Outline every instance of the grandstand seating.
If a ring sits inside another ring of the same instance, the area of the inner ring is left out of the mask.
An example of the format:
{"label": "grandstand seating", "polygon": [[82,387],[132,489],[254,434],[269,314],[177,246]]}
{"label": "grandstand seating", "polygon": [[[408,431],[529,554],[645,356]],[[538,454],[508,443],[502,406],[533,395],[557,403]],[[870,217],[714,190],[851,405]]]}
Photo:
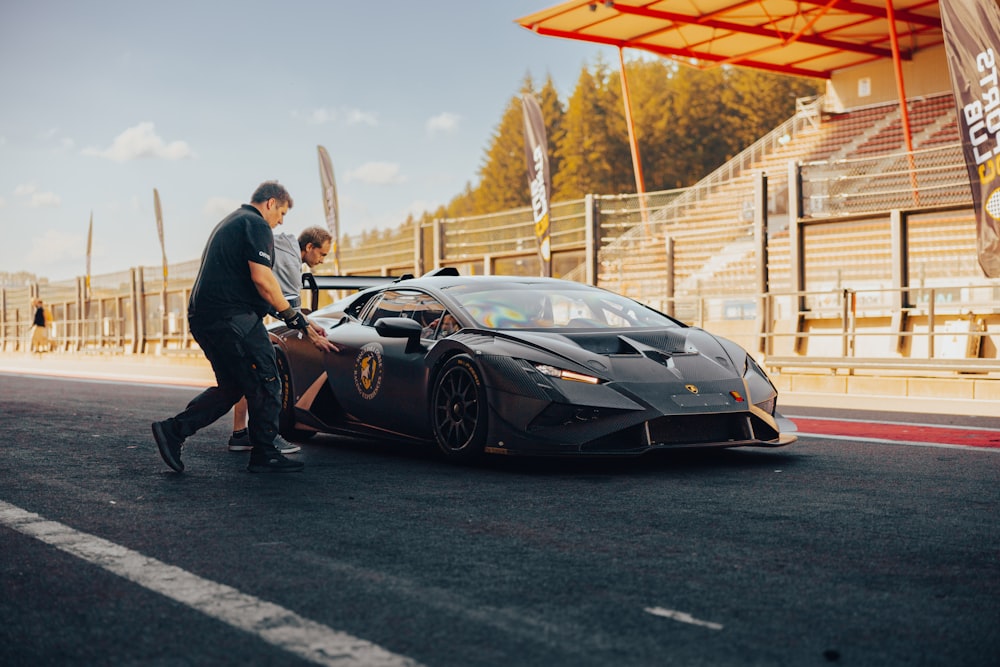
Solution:
{"label": "grandstand seating", "polygon": [[[848,163],[860,159],[857,176],[839,179],[830,187],[836,191],[829,204],[849,208],[853,199],[872,211],[968,200],[968,177],[955,171],[955,152],[961,153],[952,94],[943,94],[909,100],[908,109],[914,150],[948,148],[947,160],[934,151],[909,157],[906,153],[898,104],[884,104],[821,116],[820,123],[806,125],[787,141],[770,142],[775,147],[743,170],[735,170],[731,179],[710,176],[691,189],[701,196],[680,199],[656,213],[641,231],[634,229],[602,247],[600,254],[599,284],[644,300],[664,293],[667,237],[674,240],[674,283],[676,296],[754,293],[757,286],[747,277],[755,275],[756,251],[751,239],[754,172],[763,171],[768,175],[769,223],[769,275],[772,291],[790,286],[788,237],[783,221],[787,220],[788,162],[793,160],[802,163]],[[811,231],[807,283],[836,285],[842,280],[872,280],[888,274],[889,250],[885,225],[834,225],[821,231]],[[922,266],[927,278],[948,272],[946,268],[975,256],[975,237],[967,220],[942,218],[922,226],[914,226],[911,263]]]}

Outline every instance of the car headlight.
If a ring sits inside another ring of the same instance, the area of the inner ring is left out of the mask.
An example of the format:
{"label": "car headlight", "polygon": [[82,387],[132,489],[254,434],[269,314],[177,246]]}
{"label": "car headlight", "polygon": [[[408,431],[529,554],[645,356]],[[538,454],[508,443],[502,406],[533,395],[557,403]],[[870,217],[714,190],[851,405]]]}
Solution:
{"label": "car headlight", "polygon": [[537,364],[533,364],[535,369],[544,375],[565,380],[580,382],[590,384],[598,384],[602,381],[596,377],[560,368],[546,364]]}
{"label": "car headlight", "polygon": [[751,399],[756,407],[769,414],[773,414],[776,402],[776,391],[764,372],[749,355],[747,355],[744,377]]}

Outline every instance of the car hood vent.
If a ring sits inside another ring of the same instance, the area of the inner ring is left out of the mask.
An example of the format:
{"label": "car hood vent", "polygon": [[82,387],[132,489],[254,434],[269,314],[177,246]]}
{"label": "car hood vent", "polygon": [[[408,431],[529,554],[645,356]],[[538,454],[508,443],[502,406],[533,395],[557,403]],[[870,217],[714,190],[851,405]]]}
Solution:
{"label": "car hood vent", "polygon": [[[537,346],[594,368],[606,368],[616,357],[623,361],[628,359],[639,360],[645,359],[664,366],[673,368],[683,359],[705,358],[720,367],[727,376],[739,371],[718,339],[701,329],[689,328],[650,330],[629,330],[573,332],[543,332],[537,331],[503,332],[502,338],[517,340]],[[595,356],[590,359],[580,355],[581,349]]]}
{"label": "car hood vent", "polygon": [[563,334],[563,336],[585,350],[601,355],[644,354],[651,348],[668,355],[684,353],[688,351],[686,331],[680,330],[676,332],[660,330],[655,332],[622,334],[618,332],[614,333],[581,333]]}

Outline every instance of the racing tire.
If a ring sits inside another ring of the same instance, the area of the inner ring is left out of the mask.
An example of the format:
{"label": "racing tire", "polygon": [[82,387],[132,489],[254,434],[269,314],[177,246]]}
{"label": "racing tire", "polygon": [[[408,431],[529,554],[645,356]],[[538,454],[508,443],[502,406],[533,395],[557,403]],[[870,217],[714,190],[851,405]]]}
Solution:
{"label": "racing tire", "polygon": [[488,419],[488,409],[486,391],[481,375],[470,356],[463,354],[447,359],[436,379],[431,396],[431,424],[436,443],[447,459],[458,462],[471,462],[481,458],[486,442]]}
{"label": "racing tire", "polygon": [[294,428],[295,421],[291,378],[288,361],[281,351],[275,348],[275,359],[281,384],[281,406],[279,414],[279,432],[281,436],[290,441],[305,441],[316,435],[316,431],[298,429]]}

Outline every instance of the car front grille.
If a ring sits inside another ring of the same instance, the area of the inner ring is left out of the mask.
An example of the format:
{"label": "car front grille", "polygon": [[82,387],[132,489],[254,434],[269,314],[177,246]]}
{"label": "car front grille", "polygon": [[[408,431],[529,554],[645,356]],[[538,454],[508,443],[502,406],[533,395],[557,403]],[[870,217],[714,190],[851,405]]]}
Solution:
{"label": "car front grille", "polygon": [[747,413],[739,414],[714,414],[661,417],[647,422],[647,432],[650,445],[674,445],[712,443],[741,442],[754,439]]}

